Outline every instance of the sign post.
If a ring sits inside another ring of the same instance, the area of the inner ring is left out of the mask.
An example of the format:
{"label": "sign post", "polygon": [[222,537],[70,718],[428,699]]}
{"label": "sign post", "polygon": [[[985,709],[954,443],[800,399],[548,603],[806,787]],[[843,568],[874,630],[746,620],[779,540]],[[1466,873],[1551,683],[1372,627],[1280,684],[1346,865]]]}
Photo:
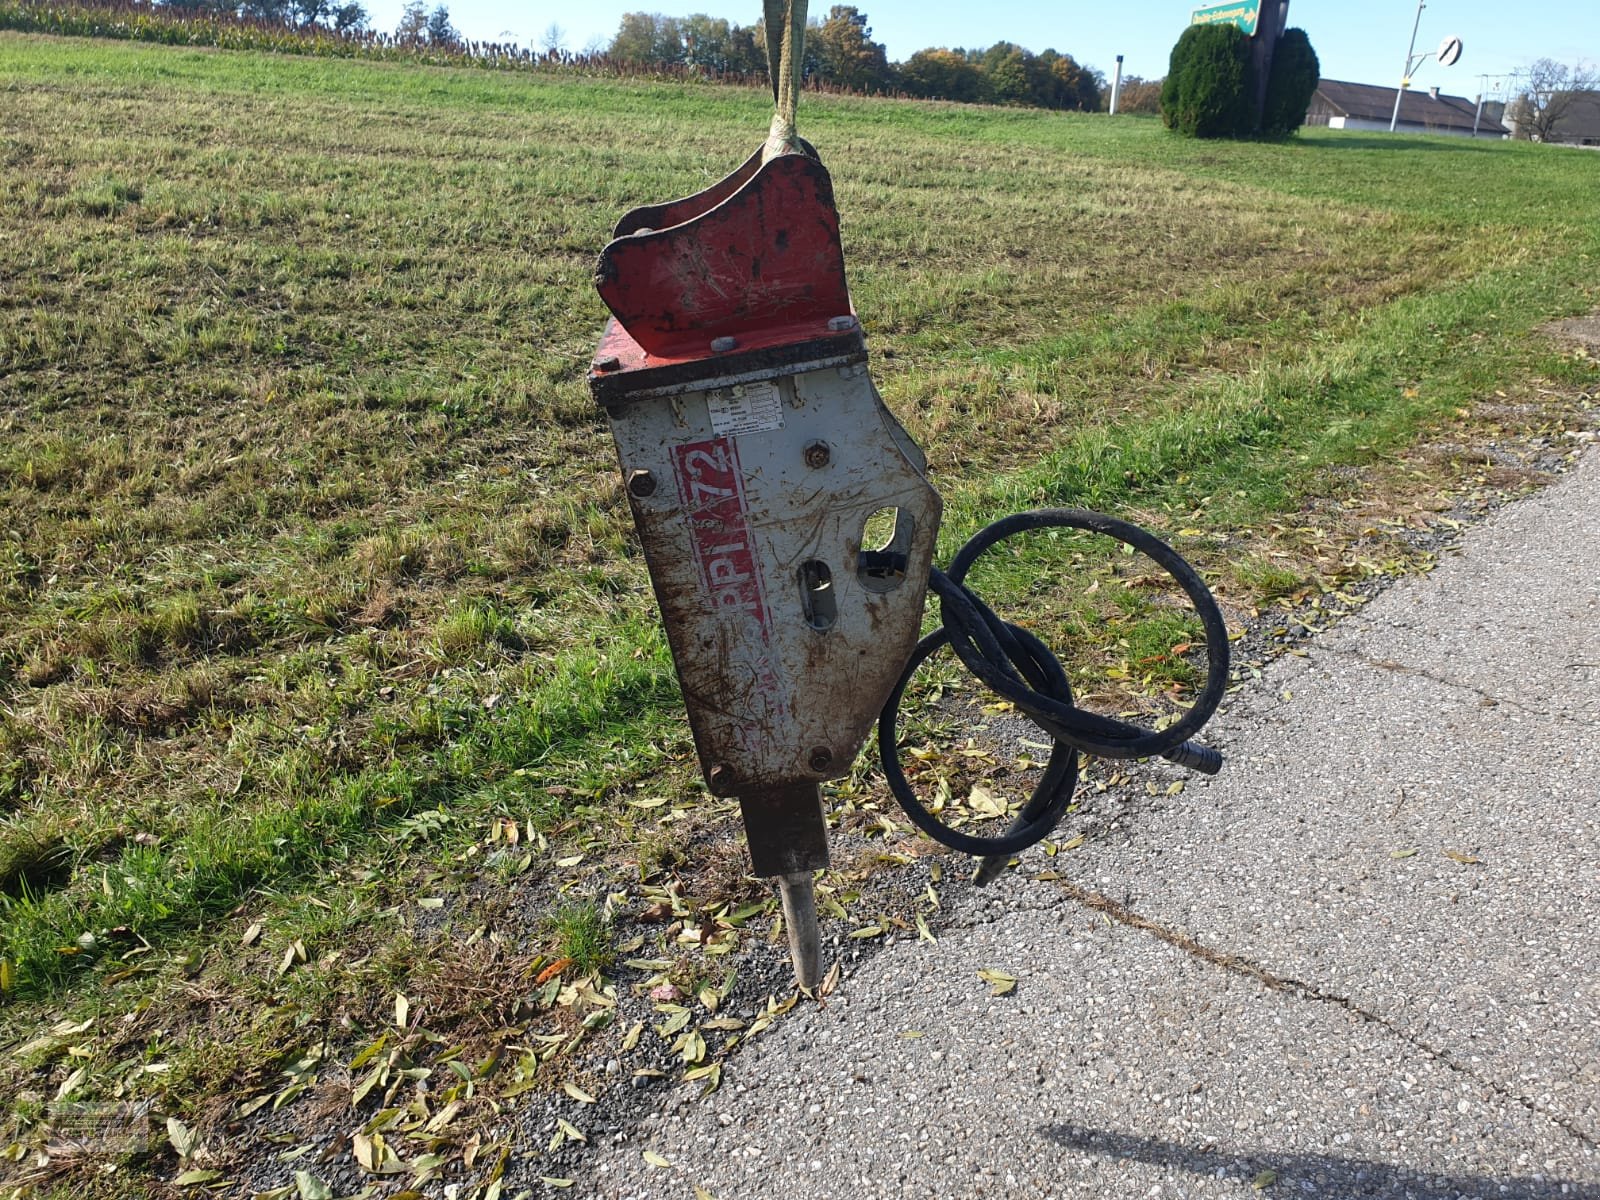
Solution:
{"label": "sign post", "polygon": [[1232,2],[1202,7],[1194,10],[1191,21],[1192,25],[1232,23],[1236,25],[1249,37],[1256,37],[1263,0],[1232,0]]}
{"label": "sign post", "polygon": [[[1436,57],[1441,66],[1450,66],[1459,60],[1462,50],[1461,38],[1454,36],[1447,36],[1435,51],[1418,55],[1414,54],[1416,38],[1425,1],[1419,0],[1404,71],[1396,95],[1389,131],[1395,133],[1404,92],[1409,87],[1413,71],[1429,57]],[[1474,134],[1476,137],[1476,119]]]}
{"label": "sign post", "polygon": [[1289,0],[1234,0],[1228,3],[1216,4],[1194,9],[1190,25],[1221,24],[1235,24],[1250,40],[1251,61],[1255,77],[1254,113],[1258,130],[1263,117],[1268,80],[1276,44],[1286,26]]}

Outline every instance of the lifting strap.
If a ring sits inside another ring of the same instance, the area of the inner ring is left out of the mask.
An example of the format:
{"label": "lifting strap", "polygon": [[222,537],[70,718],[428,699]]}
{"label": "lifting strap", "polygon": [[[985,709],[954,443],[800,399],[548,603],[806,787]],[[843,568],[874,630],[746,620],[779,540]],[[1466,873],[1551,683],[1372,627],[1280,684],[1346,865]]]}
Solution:
{"label": "lifting strap", "polygon": [[807,0],[764,0],[764,22],[769,73],[775,101],[775,109],[762,157],[763,163],[787,153],[805,153],[796,130],[796,112],[804,74],[804,47]]}

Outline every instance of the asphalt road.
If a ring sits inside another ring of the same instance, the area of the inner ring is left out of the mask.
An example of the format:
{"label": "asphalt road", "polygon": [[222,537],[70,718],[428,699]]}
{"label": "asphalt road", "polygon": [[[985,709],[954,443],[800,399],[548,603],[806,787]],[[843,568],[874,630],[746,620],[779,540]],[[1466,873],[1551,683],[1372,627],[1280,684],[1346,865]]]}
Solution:
{"label": "asphalt road", "polygon": [[[1047,860],[1038,853],[963,907],[935,944],[905,941],[864,960],[825,1005],[794,1013],[729,1063],[720,1092],[701,1100],[678,1093],[627,1142],[598,1151],[588,1183],[601,1196],[829,1197],[1600,1197],[1600,526],[1600,451],[1555,485],[1496,514],[1430,574],[1397,585],[1296,656],[1278,660],[1207,729],[1230,763],[1078,850]],[[1011,993],[993,997],[979,969],[1000,969],[1019,980]]]}

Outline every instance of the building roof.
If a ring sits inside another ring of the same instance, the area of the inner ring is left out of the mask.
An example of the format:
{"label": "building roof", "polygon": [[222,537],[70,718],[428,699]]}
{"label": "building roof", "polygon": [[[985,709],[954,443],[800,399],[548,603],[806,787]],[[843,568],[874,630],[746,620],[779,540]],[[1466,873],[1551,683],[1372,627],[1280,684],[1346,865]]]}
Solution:
{"label": "building roof", "polygon": [[[1435,97],[1428,91],[1413,88],[1404,91],[1398,122],[1412,127],[1461,129],[1469,131],[1473,128],[1476,106],[1475,102],[1465,97],[1442,95]],[[1394,111],[1395,88],[1324,79],[1318,83],[1317,96],[1343,116],[1357,119],[1389,121]],[[1480,130],[1495,129],[1499,123],[1490,116],[1490,107],[1487,103],[1479,126]]]}
{"label": "building roof", "polygon": [[1600,140],[1600,92],[1589,91],[1573,94],[1568,107],[1559,116],[1552,131],[1552,141],[1582,142]]}

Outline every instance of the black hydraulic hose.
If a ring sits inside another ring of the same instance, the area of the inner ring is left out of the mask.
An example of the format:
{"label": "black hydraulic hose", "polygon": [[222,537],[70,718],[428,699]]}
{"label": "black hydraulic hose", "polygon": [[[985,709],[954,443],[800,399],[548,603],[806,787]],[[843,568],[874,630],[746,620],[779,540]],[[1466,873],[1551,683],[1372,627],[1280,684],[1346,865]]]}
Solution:
{"label": "black hydraulic hose", "polygon": [[[980,857],[1014,854],[1051,834],[1069,805],[1077,784],[1080,752],[1117,759],[1161,756],[1193,770],[1215,775],[1222,765],[1221,753],[1188,740],[1211,718],[1228,684],[1229,652],[1225,622],[1215,600],[1196,570],[1167,544],[1134,524],[1083,509],[1043,509],[1013,515],[987,526],[960,548],[946,573],[932,568],[929,587],[939,596],[943,626],[919,642],[879,718],[879,753],[890,789],[909,818],[926,834],[954,849]],[[1076,708],[1067,675],[1056,657],[1031,633],[1000,618],[962,582],[976,559],[999,542],[1018,533],[1051,528],[1072,528],[1112,537],[1152,559],[1181,586],[1202,622],[1207,648],[1206,682],[1187,713],[1165,729],[1155,730]],[[954,829],[939,821],[916,797],[900,764],[897,744],[899,708],[906,686],[926,659],[947,643],[976,678],[1020,710],[1052,738],[1053,747],[1042,777],[1007,834],[980,838]]]}

